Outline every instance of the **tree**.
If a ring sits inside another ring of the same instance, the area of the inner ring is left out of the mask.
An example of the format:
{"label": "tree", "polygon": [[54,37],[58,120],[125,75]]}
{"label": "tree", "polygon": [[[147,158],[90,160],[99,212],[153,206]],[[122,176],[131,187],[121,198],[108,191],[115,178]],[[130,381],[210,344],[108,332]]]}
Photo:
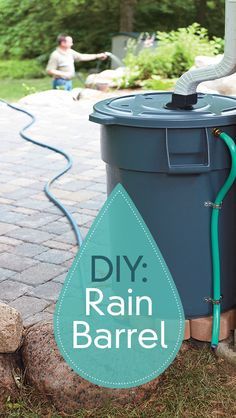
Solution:
{"label": "tree", "polygon": [[15,57],[22,58],[33,58],[38,56],[47,61],[48,55],[55,46],[55,41],[58,33],[65,32],[73,36],[76,49],[82,52],[98,52],[104,50],[110,50],[112,33],[120,31],[150,32],[163,31],[169,31],[188,26],[195,22],[204,23],[210,36],[216,35],[220,37],[224,36],[224,10],[225,0],[111,0],[20,0],[0,0],[0,56],[6,59]]}
{"label": "tree", "polygon": [[120,0],[120,26],[119,28],[120,32],[133,32],[134,20],[135,7],[137,4],[137,0]]}
{"label": "tree", "polygon": [[196,16],[196,20],[200,25],[205,27],[206,23],[207,13],[207,0],[195,0]]}

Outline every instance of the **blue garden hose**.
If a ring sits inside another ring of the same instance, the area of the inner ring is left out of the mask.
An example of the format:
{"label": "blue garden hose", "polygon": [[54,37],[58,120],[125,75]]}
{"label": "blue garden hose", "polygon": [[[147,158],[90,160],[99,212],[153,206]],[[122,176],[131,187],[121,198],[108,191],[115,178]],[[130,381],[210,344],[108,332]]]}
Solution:
{"label": "blue garden hose", "polygon": [[66,167],[50,180],[46,183],[44,187],[44,191],[48,198],[62,211],[69,221],[74,231],[76,237],[77,245],[80,247],[83,241],[79,228],[76,222],[71,214],[59,200],[50,192],[50,188],[53,183],[71,169],[73,163],[70,155],[63,150],[41,142],[34,139],[24,133],[28,129],[35,123],[36,119],[34,115],[27,111],[21,108],[11,104],[0,98],[0,102],[5,103],[9,107],[17,111],[21,112],[25,114],[31,118],[31,122],[24,127],[19,133],[22,138],[27,141],[34,144],[44,148],[48,149],[57,153],[63,156],[67,161]]}

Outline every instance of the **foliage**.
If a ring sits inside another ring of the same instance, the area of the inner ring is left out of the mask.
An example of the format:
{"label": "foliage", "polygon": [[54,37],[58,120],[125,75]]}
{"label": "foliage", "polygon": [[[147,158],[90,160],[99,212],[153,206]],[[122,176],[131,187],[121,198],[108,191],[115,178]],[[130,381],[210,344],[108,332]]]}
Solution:
{"label": "foliage", "polygon": [[158,91],[162,90],[166,91],[168,90],[172,90],[174,85],[176,81],[175,79],[169,80],[171,79],[163,79],[159,76],[151,75],[153,76],[149,79],[145,80],[141,83],[141,86],[145,89],[158,90]]}
{"label": "foliage", "polygon": [[33,59],[24,60],[20,61],[21,60],[8,60],[0,61],[0,77],[1,79],[10,78],[16,79],[23,78],[42,78],[45,74],[44,69],[40,63],[37,60]]}
{"label": "foliage", "polygon": [[209,40],[207,28],[201,28],[199,24],[195,23],[186,28],[181,28],[176,31],[172,31],[168,33],[162,32],[158,32],[160,54],[165,55],[165,48],[171,45],[172,51],[171,62],[172,66],[171,73],[167,76],[179,77],[182,73],[190,68],[194,64],[194,60],[197,55],[203,55],[212,56],[221,52],[222,44],[222,39],[214,37],[212,40]]}
{"label": "foliage", "polygon": [[[97,52],[101,50],[110,50],[112,33],[119,31],[120,11],[120,0],[69,0],[65,1],[59,0],[8,0],[0,0],[0,56],[9,59],[17,57],[24,58],[30,58],[41,56],[45,64],[51,50],[55,47],[55,40],[58,33],[67,32],[74,37],[76,49],[82,52]],[[188,25],[196,21],[208,28],[210,36],[223,36],[224,30],[224,0],[138,0],[134,5],[135,16],[133,30],[137,32],[168,31]],[[206,11],[205,15],[199,15],[199,3],[205,3]]]}
{"label": "foliage", "polygon": [[[198,22],[202,26],[208,28],[208,30],[210,37],[215,36],[224,37],[224,16],[225,0],[164,0],[160,1],[152,0],[139,0],[136,12],[136,21],[135,30],[139,32],[155,32],[156,30],[163,31],[169,31],[174,30],[179,27],[185,27],[190,25],[194,22]],[[202,7],[205,13],[199,15],[199,8]]]}
{"label": "foliage", "polygon": [[[83,52],[97,52],[102,46],[110,49],[110,41],[108,33],[118,29],[118,21],[115,26],[116,17],[112,15],[115,8],[117,16],[119,6],[119,1],[115,0],[115,5],[111,2],[107,0],[100,1],[96,0],[67,0],[66,2],[59,0],[21,0],[21,2],[14,0],[0,0],[0,56],[7,58],[15,57],[28,58],[35,57],[43,55],[44,62],[46,61],[50,52],[55,46],[58,33],[68,33],[73,36],[76,41],[75,48]],[[106,25],[103,24],[104,16],[107,21]]]}
{"label": "foliage", "polygon": [[158,40],[157,47],[144,48],[137,54],[140,47],[141,38],[136,42],[132,40],[129,44],[124,62],[128,68],[127,73],[121,81],[120,86],[133,87],[140,85],[140,81],[150,79],[153,75],[157,75],[163,78],[174,78],[179,77],[182,73],[186,71],[194,64],[194,60],[197,55],[207,55],[212,56],[222,51],[222,39],[214,37],[214,39],[210,40],[206,29],[201,28],[199,24],[195,23],[187,28],[182,28],[168,33],[164,32],[157,32]]}

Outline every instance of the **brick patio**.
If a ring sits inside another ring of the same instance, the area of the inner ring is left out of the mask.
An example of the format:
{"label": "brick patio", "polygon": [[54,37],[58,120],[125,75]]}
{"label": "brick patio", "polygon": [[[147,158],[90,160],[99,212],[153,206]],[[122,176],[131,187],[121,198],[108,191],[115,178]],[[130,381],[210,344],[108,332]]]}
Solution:
{"label": "brick patio", "polygon": [[[3,105],[0,114],[0,130],[1,134],[0,153],[0,300],[16,308],[21,312],[25,325],[30,325],[42,319],[52,319],[54,305],[62,287],[63,282],[77,250],[75,238],[68,221],[62,214],[46,197],[43,191],[44,184],[66,164],[62,157],[52,152],[25,142],[17,132],[30,121],[26,116]],[[27,132],[35,138],[64,149],[72,155],[74,163],[72,170],[54,185],[53,192],[73,214],[81,229],[82,235],[85,236],[98,211],[106,199],[105,167],[100,158],[99,127],[87,120],[92,107],[92,100],[82,100],[67,106],[22,106],[37,116],[37,123]]]}

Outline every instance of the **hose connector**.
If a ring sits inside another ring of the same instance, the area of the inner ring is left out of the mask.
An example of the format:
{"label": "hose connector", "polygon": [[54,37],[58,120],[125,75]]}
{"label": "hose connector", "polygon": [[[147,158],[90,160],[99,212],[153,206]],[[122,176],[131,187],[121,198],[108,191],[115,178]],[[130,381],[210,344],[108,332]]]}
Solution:
{"label": "hose connector", "polygon": [[212,131],[213,135],[217,137],[219,137],[221,135],[222,131],[218,128],[214,128]]}

